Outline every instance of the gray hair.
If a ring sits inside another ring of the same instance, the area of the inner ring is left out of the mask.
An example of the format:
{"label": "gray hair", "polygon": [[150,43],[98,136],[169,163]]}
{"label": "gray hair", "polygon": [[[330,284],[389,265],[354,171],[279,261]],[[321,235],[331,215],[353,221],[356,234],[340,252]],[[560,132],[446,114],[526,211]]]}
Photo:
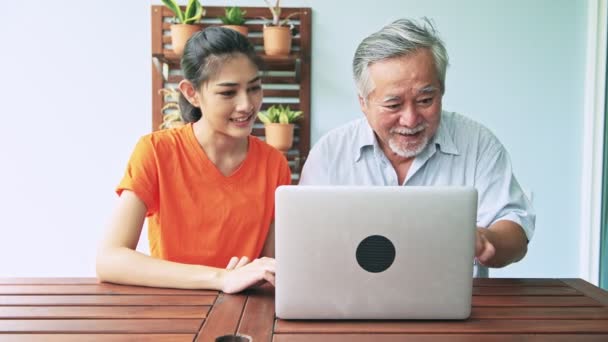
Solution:
{"label": "gray hair", "polygon": [[375,62],[396,57],[406,56],[424,48],[429,49],[433,55],[442,94],[445,90],[445,84],[446,70],[449,63],[448,55],[443,42],[439,37],[430,19],[423,17],[421,22],[408,19],[399,19],[367,37],[358,45],[353,61],[353,75],[359,94],[363,99],[367,99],[374,86],[369,78],[368,67]]}

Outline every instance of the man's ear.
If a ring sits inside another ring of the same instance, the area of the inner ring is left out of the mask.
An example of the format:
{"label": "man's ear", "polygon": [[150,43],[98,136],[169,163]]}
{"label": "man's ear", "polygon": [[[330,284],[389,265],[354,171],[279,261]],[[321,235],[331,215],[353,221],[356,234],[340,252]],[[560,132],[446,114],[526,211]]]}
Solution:
{"label": "man's ear", "polygon": [[178,88],[187,100],[195,107],[200,107],[200,104],[199,97],[198,93],[191,82],[185,79],[184,79],[179,83]]}
{"label": "man's ear", "polygon": [[361,111],[367,115],[367,103],[365,99],[359,94],[358,93],[358,98],[361,110],[363,110]]}

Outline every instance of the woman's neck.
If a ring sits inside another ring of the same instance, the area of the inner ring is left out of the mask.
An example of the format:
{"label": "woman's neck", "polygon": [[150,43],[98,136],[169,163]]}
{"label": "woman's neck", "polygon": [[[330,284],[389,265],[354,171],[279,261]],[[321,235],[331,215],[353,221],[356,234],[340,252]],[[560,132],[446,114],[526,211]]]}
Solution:
{"label": "woman's neck", "polygon": [[210,160],[217,165],[222,163],[222,159],[226,159],[233,160],[246,155],[248,148],[248,137],[240,138],[234,138],[222,133],[213,130],[204,119],[201,119],[193,124],[194,135]]}

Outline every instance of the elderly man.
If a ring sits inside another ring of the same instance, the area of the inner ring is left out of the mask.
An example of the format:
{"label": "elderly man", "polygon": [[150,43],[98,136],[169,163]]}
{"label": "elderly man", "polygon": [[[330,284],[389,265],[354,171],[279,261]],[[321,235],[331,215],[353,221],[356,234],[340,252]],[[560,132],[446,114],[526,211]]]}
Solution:
{"label": "elderly man", "polygon": [[[512,173],[511,164],[505,148],[487,128],[457,113],[441,111],[448,57],[445,47],[428,19],[418,22],[401,18],[364,39],[357,48],[353,62],[353,70],[360,106],[365,116],[333,130],[319,140],[310,153],[302,171],[300,185],[334,185],[475,186],[479,196],[477,223],[476,264],[489,267],[502,267],[522,259],[527,251],[527,244],[533,235],[535,217],[530,204]],[[487,276],[487,267],[476,267],[475,275]]]}

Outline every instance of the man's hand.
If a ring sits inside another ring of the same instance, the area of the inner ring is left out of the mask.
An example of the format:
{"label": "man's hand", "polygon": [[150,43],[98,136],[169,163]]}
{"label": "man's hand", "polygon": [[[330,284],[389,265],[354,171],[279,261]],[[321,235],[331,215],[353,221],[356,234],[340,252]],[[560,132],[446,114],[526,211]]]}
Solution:
{"label": "man's hand", "polygon": [[494,257],[496,253],[496,249],[492,242],[488,239],[487,235],[490,233],[488,229],[482,228],[477,228],[476,233],[475,257],[481,265],[487,266],[488,261]]}
{"label": "man's hand", "polygon": [[275,281],[275,273],[276,263],[275,259],[265,257],[253,260],[251,263],[247,257],[237,258],[239,257],[232,257],[226,268],[227,271],[223,280],[222,292],[230,294],[240,292],[248,288],[267,282],[271,283],[274,287]]}
{"label": "man's hand", "polygon": [[520,260],[524,257],[527,251],[527,238],[523,228],[516,223],[508,220],[500,220],[491,225],[489,228],[477,228],[476,235],[476,245],[475,256],[479,263],[485,266],[496,268],[503,267]]}

